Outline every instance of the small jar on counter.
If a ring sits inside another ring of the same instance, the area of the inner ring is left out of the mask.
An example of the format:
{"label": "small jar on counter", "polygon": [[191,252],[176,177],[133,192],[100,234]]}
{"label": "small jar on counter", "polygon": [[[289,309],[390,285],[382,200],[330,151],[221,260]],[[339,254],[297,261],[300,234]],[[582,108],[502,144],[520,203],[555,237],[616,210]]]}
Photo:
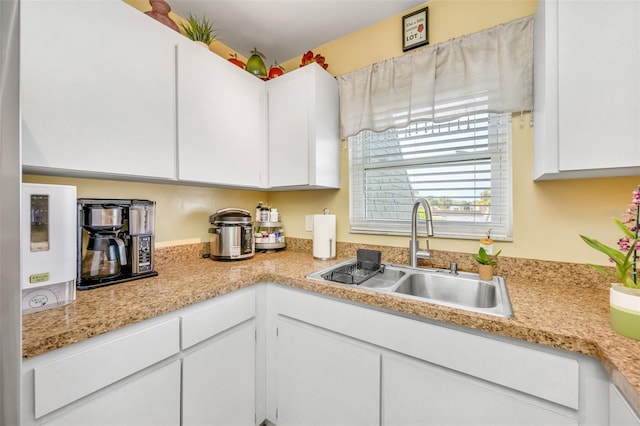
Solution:
{"label": "small jar on counter", "polygon": [[277,208],[271,208],[269,217],[269,221],[272,222],[278,222],[279,220],[279,214]]}

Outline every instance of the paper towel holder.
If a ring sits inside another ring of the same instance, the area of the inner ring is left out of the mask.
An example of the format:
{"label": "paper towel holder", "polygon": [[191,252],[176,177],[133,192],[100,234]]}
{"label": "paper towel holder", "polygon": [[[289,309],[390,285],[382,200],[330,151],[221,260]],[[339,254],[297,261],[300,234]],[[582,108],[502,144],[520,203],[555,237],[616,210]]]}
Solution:
{"label": "paper towel holder", "polygon": [[[333,239],[329,239],[329,258],[327,259],[334,259],[336,256],[336,254],[333,249],[334,245]],[[329,213],[329,209],[328,208],[324,208],[323,210],[323,214],[326,215],[330,214]]]}
{"label": "paper towel holder", "polygon": [[[317,224],[314,218],[314,225],[313,229],[314,233],[313,244],[313,255],[314,259],[323,260],[330,260],[336,258],[335,223],[335,215],[331,215],[333,218],[333,232],[329,232],[329,235],[323,235],[324,238],[317,238],[316,232],[318,231]],[[329,209],[324,207],[322,215],[317,214],[313,217],[322,218],[324,223],[326,218],[330,223],[329,213]],[[328,243],[328,247],[323,244]],[[322,230],[326,232],[326,229]]]}

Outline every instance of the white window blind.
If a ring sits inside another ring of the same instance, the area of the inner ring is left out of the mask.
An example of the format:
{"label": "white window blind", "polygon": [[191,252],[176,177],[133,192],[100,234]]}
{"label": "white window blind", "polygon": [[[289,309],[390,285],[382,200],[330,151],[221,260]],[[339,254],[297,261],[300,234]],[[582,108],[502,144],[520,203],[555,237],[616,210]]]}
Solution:
{"label": "white window blind", "polygon": [[[409,234],[411,211],[416,198],[422,197],[430,202],[434,223],[434,234],[441,237],[474,238],[485,236],[490,228],[493,238],[507,240],[512,238],[511,199],[511,114],[496,114],[487,112],[486,95],[443,103],[435,107],[435,114],[444,117],[449,114],[459,117],[461,108],[467,111],[464,117],[438,123],[428,122],[414,123],[405,128],[380,132],[364,131],[349,138],[350,166],[350,226],[352,232],[402,235]],[[425,226],[419,225],[418,230],[423,231]]]}

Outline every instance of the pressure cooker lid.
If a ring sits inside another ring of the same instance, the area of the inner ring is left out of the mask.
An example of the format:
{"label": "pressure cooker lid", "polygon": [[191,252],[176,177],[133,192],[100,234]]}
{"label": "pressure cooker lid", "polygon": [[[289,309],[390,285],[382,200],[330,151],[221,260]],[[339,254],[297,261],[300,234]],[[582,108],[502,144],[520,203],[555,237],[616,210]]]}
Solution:
{"label": "pressure cooker lid", "polygon": [[248,224],[252,223],[252,219],[250,213],[246,210],[235,208],[227,208],[219,210],[214,214],[210,215],[209,222],[212,224]]}

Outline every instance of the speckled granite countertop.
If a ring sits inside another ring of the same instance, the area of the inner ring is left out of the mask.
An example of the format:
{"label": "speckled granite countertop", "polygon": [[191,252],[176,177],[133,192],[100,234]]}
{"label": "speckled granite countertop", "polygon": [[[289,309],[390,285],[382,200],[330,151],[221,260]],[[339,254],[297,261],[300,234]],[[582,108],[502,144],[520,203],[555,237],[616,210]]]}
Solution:
{"label": "speckled granite countertop", "polygon": [[[434,320],[442,321],[593,356],[599,359],[632,405],[640,413],[640,342],[617,334],[609,327],[609,307],[608,284],[578,277],[574,268],[581,269],[580,265],[503,258],[498,274],[505,277],[516,317],[508,319],[462,311],[343,285],[318,282],[304,278],[306,274],[326,268],[356,254],[352,247],[343,247],[335,261],[317,261],[308,251],[299,251],[293,248],[274,253],[258,254],[248,261],[220,262],[200,258],[199,250],[156,257],[159,276],[86,291],[78,291],[76,301],[66,306],[23,316],[23,358],[29,358],[140,321],[182,308],[263,281],[269,281]],[[468,255],[457,258],[455,254],[437,253],[433,260],[434,266],[443,267],[444,258],[459,262],[460,270],[474,270]],[[391,248],[383,252],[383,262],[407,264],[405,251]],[[545,267],[548,273],[542,278],[534,272],[536,267]]]}

